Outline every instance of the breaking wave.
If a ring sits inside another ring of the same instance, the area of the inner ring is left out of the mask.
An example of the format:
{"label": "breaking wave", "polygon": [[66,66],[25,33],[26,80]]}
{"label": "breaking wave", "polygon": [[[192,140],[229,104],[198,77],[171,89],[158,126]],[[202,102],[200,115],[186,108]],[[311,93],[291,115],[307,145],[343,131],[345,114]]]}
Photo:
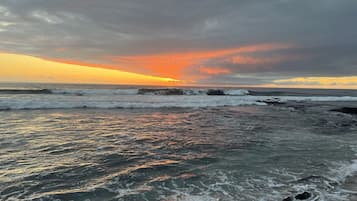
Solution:
{"label": "breaking wave", "polygon": [[191,108],[214,107],[230,106],[253,105],[282,104],[288,101],[357,101],[357,97],[349,96],[286,96],[288,95],[272,96],[252,95],[252,91],[243,89],[204,89],[174,88],[142,88],[120,89],[92,89],[74,88],[52,89],[38,89],[21,89],[0,89],[0,110],[22,110],[45,109],[113,109],[126,108],[130,109],[141,108]]}
{"label": "breaking wave", "polygon": [[249,91],[244,89],[191,89],[169,88],[142,88],[138,89],[0,89],[0,94],[51,94],[74,95],[81,96],[100,95],[219,95],[236,96],[249,95]]}

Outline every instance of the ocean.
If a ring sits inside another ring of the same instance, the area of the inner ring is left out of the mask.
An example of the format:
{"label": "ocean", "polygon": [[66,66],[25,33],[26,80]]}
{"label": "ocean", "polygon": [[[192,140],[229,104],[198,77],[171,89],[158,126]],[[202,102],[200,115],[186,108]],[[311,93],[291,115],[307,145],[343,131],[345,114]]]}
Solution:
{"label": "ocean", "polygon": [[197,87],[171,88],[139,86],[39,84],[0,84],[0,200],[9,201],[21,200],[50,201],[142,201],[266,201],[299,200],[305,191],[305,200],[334,201],[357,201],[357,91],[351,90],[233,88],[201,88]]}

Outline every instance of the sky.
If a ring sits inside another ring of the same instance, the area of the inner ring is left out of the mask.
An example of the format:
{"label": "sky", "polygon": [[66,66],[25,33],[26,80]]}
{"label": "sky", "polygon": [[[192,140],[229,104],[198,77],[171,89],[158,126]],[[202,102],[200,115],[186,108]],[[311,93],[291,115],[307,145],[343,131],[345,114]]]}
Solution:
{"label": "sky", "polygon": [[52,82],[134,84],[181,85],[193,85],[291,87],[333,88],[357,88],[357,0],[167,0],[58,0],[54,1],[44,0],[0,0],[0,81],[10,82]]}

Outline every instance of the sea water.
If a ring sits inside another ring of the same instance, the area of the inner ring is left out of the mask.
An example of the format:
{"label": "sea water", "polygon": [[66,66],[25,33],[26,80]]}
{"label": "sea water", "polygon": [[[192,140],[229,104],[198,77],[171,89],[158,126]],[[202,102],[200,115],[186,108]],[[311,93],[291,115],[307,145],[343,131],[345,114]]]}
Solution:
{"label": "sea water", "polygon": [[[311,193],[309,200],[344,201],[357,199],[357,115],[336,112],[332,110],[344,106],[356,106],[357,96],[355,91],[341,90],[245,89],[235,88],[223,89],[225,96],[207,96],[208,88],[182,88],[182,95],[165,95],[168,89],[157,88],[161,92],[142,90],[149,87],[77,85],[4,85],[0,90],[0,200],[72,200],[76,201],[153,200],[171,201],[180,200],[208,201],[212,200],[233,201],[276,201],[305,192]],[[279,100],[274,105],[265,100]]]}

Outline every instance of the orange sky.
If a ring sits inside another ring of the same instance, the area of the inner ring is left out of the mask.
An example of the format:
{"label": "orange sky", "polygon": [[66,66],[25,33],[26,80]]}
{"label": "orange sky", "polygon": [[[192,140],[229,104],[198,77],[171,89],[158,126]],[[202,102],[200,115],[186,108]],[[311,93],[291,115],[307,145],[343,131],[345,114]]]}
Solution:
{"label": "orange sky", "polygon": [[[140,69],[150,74],[167,77],[171,77],[177,79],[183,79],[184,75],[186,69],[195,65],[200,65],[200,62],[215,58],[225,57],[241,53],[249,53],[266,51],[270,51],[280,49],[285,49],[293,46],[289,44],[272,44],[268,43],[266,44],[261,44],[245,46],[237,48],[222,49],[216,50],[189,51],[185,52],[168,53],[148,55],[122,56],[112,56],[108,58],[123,67],[134,69]],[[223,70],[219,70],[214,73],[210,70],[208,74],[216,74],[220,72],[225,73],[228,71],[224,68]],[[189,75],[189,77],[197,77],[194,75]],[[203,66],[203,70],[204,69],[209,67]]]}
{"label": "orange sky", "polygon": [[[298,57],[288,58],[278,57],[259,60],[259,59],[241,56],[235,56],[235,54],[240,53],[269,50],[276,48],[284,48],[284,46],[265,44],[266,45],[249,46],[240,48],[219,50],[176,53],[156,55],[121,57],[110,57],[115,61],[122,64],[136,69],[140,67],[152,71],[149,75],[135,73],[114,69],[119,67],[109,65],[91,64],[78,61],[54,60],[49,60],[28,56],[4,53],[0,53],[0,82],[36,82],[59,83],[86,83],[109,84],[153,85],[162,85],[166,86],[185,85],[200,84],[195,80],[179,80],[183,75],[183,70],[200,61],[213,58],[230,56],[227,58],[239,63],[274,63],[286,59],[299,59]],[[254,85],[264,87],[287,87],[310,88],[346,88],[357,89],[357,76],[346,76],[344,77],[299,77],[276,80],[272,80],[271,84]],[[198,79],[221,74],[231,74],[232,72],[228,69],[217,67],[210,67],[202,66],[198,68],[198,72],[205,75],[191,75],[191,77]],[[159,76],[152,76],[156,74]]]}
{"label": "orange sky", "polygon": [[110,69],[99,68],[62,63],[40,59],[35,57],[22,55],[0,53],[0,81],[7,82],[37,82],[60,83],[87,83],[110,84],[134,84],[143,85],[147,84],[152,85],[174,85],[179,81],[169,78],[157,77],[133,73]]}

